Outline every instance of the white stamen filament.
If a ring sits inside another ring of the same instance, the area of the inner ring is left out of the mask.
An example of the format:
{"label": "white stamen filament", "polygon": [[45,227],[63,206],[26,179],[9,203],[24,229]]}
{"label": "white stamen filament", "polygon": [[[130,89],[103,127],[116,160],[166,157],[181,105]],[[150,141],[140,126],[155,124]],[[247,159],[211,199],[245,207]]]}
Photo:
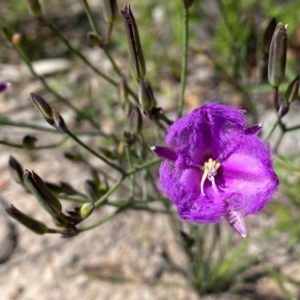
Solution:
{"label": "white stamen filament", "polygon": [[212,184],[212,185],[214,192],[217,192],[218,190],[214,178],[217,173],[217,171],[221,165],[220,162],[214,160],[210,158],[209,159],[206,163],[205,161],[203,168],[202,166],[201,169],[203,172],[203,173],[200,184],[200,191],[203,196],[205,196],[204,187],[204,185],[207,178]]}

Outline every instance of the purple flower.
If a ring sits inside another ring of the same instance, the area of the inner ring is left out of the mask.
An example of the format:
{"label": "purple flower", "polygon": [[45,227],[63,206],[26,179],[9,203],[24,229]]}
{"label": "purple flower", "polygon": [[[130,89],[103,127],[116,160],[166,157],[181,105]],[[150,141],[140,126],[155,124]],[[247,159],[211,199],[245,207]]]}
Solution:
{"label": "purple flower", "polygon": [[0,80],[0,93],[4,92],[10,85],[10,83],[6,82],[1,82]]}
{"label": "purple flower", "polygon": [[215,223],[225,219],[241,237],[246,237],[246,230],[243,220],[243,216],[259,212],[271,198],[278,186],[278,179],[273,169],[269,145],[261,140],[257,136],[261,129],[261,125],[256,125],[247,129],[245,116],[243,110],[225,105],[215,103],[211,103],[194,110],[188,115],[177,120],[169,127],[166,137],[166,142],[170,147],[151,147],[155,154],[164,159],[160,167],[160,188],[171,200],[176,206],[181,219],[197,223]]}

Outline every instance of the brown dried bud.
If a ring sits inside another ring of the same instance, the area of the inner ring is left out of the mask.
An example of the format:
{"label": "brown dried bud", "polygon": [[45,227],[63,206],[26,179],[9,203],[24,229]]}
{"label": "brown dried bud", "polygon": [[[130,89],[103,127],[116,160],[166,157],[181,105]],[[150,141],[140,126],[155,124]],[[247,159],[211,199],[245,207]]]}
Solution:
{"label": "brown dried bud", "polygon": [[53,115],[53,111],[50,105],[45,101],[43,97],[34,93],[31,93],[30,95],[33,103],[35,107],[39,110],[41,114],[48,123],[53,126],[55,122],[54,121]]}
{"label": "brown dried bud", "polygon": [[56,217],[61,215],[62,213],[62,206],[60,202],[52,193],[41,178],[35,173],[32,171],[25,170],[23,177],[24,177],[24,181],[26,185],[30,191],[35,197],[38,201],[39,203],[51,216]]}
{"label": "brown dried bud", "polygon": [[20,184],[23,184],[24,181],[23,176],[23,168],[21,164],[12,156],[10,156],[9,159],[9,170],[14,181]]}
{"label": "brown dried bud", "polygon": [[129,5],[125,5],[121,11],[124,21],[129,50],[130,68],[134,78],[138,81],[144,78],[146,71],[144,57],[141,45],[137,26],[133,15]]}
{"label": "brown dried bud", "polygon": [[14,33],[11,38],[11,42],[15,45],[19,45],[21,43],[22,35],[19,33]]}
{"label": "brown dried bud", "polygon": [[299,87],[299,76],[296,76],[296,77],[289,85],[286,92],[285,97],[286,98],[288,103],[292,103],[298,97]]}
{"label": "brown dried bud", "polygon": [[145,80],[141,80],[139,83],[139,92],[138,90],[139,101],[140,105],[145,112],[148,113],[156,106],[156,102],[154,96],[153,91],[149,82]]}
{"label": "brown dried bud", "polygon": [[285,73],[286,60],[287,46],[287,34],[286,27],[282,23],[278,23],[275,29],[271,42],[269,55],[268,68],[268,78],[269,82],[274,88],[278,88],[284,79]]}
{"label": "brown dried bud", "polygon": [[12,205],[10,205],[10,206],[6,208],[6,212],[14,219],[29,229],[37,234],[39,234],[41,235],[46,233],[50,231],[49,230],[45,224],[25,214],[20,211],[15,207]]}

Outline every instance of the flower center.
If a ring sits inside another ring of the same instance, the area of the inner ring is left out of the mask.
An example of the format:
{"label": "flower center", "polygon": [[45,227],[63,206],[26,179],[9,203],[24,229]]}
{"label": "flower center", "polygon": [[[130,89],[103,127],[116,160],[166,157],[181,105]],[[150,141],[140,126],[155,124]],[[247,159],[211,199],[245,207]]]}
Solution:
{"label": "flower center", "polygon": [[208,161],[205,162],[203,166],[200,167],[200,168],[203,172],[203,173],[200,184],[200,190],[202,195],[205,196],[204,189],[204,185],[207,178],[212,184],[212,186],[215,192],[217,192],[217,188],[215,183],[215,179],[214,178],[217,173],[217,171],[221,165],[221,163],[211,158],[209,158]]}

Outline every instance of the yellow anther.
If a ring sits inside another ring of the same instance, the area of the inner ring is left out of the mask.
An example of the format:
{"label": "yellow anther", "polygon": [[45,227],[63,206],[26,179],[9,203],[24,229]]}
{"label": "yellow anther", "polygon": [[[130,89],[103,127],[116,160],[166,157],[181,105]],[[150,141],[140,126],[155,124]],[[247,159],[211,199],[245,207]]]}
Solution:
{"label": "yellow anther", "polygon": [[217,161],[210,158],[203,164],[205,165],[199,168],[203,171],[202,179],[201,177],[200,187],[201,193],[204,197],[205,196],[204,189],[204,184],[206,179],[210,180],[212,184],[214,190],[217,191],[217,186],[216,188],[214,177],[217,173],[217,171],[221,165],[221,163]]}

